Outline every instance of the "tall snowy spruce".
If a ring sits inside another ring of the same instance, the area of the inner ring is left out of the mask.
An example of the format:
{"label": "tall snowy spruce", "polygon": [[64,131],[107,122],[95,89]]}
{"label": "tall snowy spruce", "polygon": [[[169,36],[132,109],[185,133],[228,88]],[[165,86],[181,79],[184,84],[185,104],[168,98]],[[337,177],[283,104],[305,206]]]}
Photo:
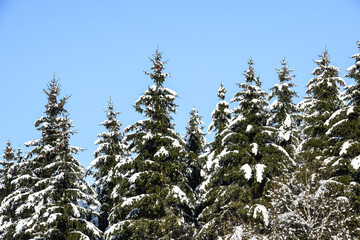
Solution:
{"label": "tall snowy spruce", "polygon": [[313,60],[318,65],[311,74],[315,76],[307,83],[307,95],[303,101],[299,103],[300,107],[303,112],[303,117],[304,123],[303,130],[304,140],[301,144],[300,154],[305,158],[310,161],[309,163],[313,168],[317,169],[324,163],[331,160],[333,152],[333,147],[336,143],[336,139],[329,138],[328,134],[332,127],[331,124],[333,112],[336,112],[344,107],[344,103],[340,89],[340,86],[345,86],[345,82],[339,75],[340,69],[330,64],[330,59],[326,49],[321,56],[320,54],[321,60]]}
{"label": "tall snowy spruce", "polygon": [[186,132],[183,138],[185,142],[185,148],[187,155],[186,160],[187,158],[187,177],[190,185],[193,190],[200,184],[201,180],[201,174],[200,176],[201,168],[201,163],[199,157],[203,152],[206,144],[205,134],[203,133],[202,118],[197,110],[193,108],[190,113],[190,118],[186,127]]}
{"label": "tall snowy spruce", "polygon": [[[358,239],[360,236],[360,230],[358,226],[360,225],[360,53],[351,56],[356,63],[347,69],[348,73],[344,76],[354,80],[355,84],[345,87],[345,99],[348,103],[346,107],[342,108],[337,111],[330,117],[332,125],[331,129],[328,130],[327,134],[332,140],[335,146],[334,149],[333,156],[326,162],[330,169],[330,175],[333,179],[346,185],[350,188],[350,195],[348,196],[351,200],[352,212],[348,213],[352,215],[352,217],[349,226]],[[358,42],[358,47],[360,51],[360,42]]]}
{"label": "tall snowy spruce", "polygon": [[293,101],[293,98],[297,96],[296,92],[291,89],[296,86],[291,80],[295,76],[290,74],[295,70],[289,68],[284,57],[281,62],[282,67],[281,69],[277,68],[276,70],[278,74],[279,82],[272,87],[268,99],[270,100],[274,98],[276,99],[273,102],[270,107],[270,117],[267,122],[268,125],[274,127],[275,133],[275,143],[280,146],[293,158],[294,158],[297,146],[299,145],[300,141],[299,137],[297,133],[300,120],[299,110],[297,106]]}
{"label": "tall snowy spruce", "polygon": [[175,100],[178,94],[164,86],[165,79],[169,77],[169,73],[163,73],[165,61],[161,61],[162,54],[157,50],[152,61],[151,72],[146,72],[154,82],[136,102],[135,108],[137,112],[144,114],[145,118],[129,126],[125,130],[133,156],[132,160],[125,160],[117,164],[116,174],[120,177],[112,195],[116,204],[109,217],[110,227],[105,234],[105,239],[177,239],[192,236],[193,228],[193,197],[192,190],[184,174],[185,170],[185,143],[174,129],[171,114],[176,112]]}
{"label": "tall snowy spruce", "polygon": [[225,129],[221,132],[224,149],[219,155],[219,167],[210,177],[204,187],[206,191],[202,195],[201,203],[202,211],[198,219],[203,225],[197,236],[200,239],[216,239],[220,237],[234,237],[242,232],[247,236],[265,234],[269,219],[267,207],[268,203],[265,197],[268,182],[273,176],[281,174],[284,164],[292,164],[290,158],[270,140],[273,134],[266,125],[266,121],[269,115],[267,107],[266,94],[261,88],[261,83],[253,68],[253,63],[250,58],[248,70],[244,72],[245,82],[238,84],[242,90],[234,95],[232,102],[238,102],[238,106],[233,109],[231,121]]}
{"label": "tall snowy spruce", "polygon": [[60,87],[55,78],[48,85],[48,89],[44,91],[49,99],[45,107],[45,115],[35,121],[35,125],[42,134],[41,139],[29,141],[26,145],[34,147],[26,156],[27,161],[22,163],[22,171],[19,177],[13,181],[18,187],[18,193],[6,197],[1,206],[1,211],[10,210],[15,214],[9,224],[9,230],[5,239],[100,239],[102,233],[95,225],[98,214],[95,210],[99,208],[99,204],[95,198],[95,193],[85,180],[85,171],[79,162],[72,156],[82,149],[69,145],[70,136],[74,133],[72,123],[64,107],[68,97],[57,100],[60,93]]}
{"label": "tall snowy spruce", "polygon": [[332,238],[343,239],[352,239],[349,223],[349,214],[350,210],[349,197],[350,189],[344,184],[338,181],[329,174],[328,164],[334,159],[335,149],[337,139],[329,136],[337,119],[333,113],[340,112],[344,105],[340,90],[340,85],[344,86],[345,82],[339,76],[339,69],[331,65],[327,50],[325,50],[320,60],[313,61],[318,65],[313,72],[314,77],[308,83],[307,97],[299,104],[304,112],[303,117],[304,122],[302,128],[303,140],[299,147],[296,158],[298,167],[294,172],[286,174],[275,181],[273,191],[269,193],[271,199],[273,219],[270,224],[272,229],[272,238],[277,239],[286,237],[291,239],[295,237],[302,239],[328,239]]}
{"label": "tall snowy spruce", "polygon": [[13,175],[14,173],[12,169],[10,169],[14,166],[15,162],[15,158],[16,158],[14,149],[12,148],[11,143],[12,142],[8,141],[5,148],[4,149],[4,154],[2,155],[2,159],[4,159],[0,161],[1,168],[0,166],[0,203],[12,190],[12,186],[11,182],[14,178],[15,176]]}
{"label": "tall snowy spruce", "polygon": [[104,231],[109,227],[108,217],[114,205],[111,196],[111,194],[116,184],[117,179],[115,173],[115,166],[125,158],[128,157],[126,145],[124,141],[123,135],[120,131],[121,124],[117,119],[119,112],[114,111],[114,105],[110,98],[110,100],[106,113],[107,119],[99,124],[105,127],[106,131],[97,135],[99,138],[95,143],[98,147],[94,154],[95,159],[92,162],[88,169],[88,173],[90,173],[95,180],[94,187],[97,194],[97,198],[101,204],[99,222],[99,226],[100,230]]}
{"label": "tall snowy spruce", "polygon": [[209,174],[215,170],[218,166],[219,162],[218,155],[222,152],[224,147],[222,141],[223,136],[221,134],[223,130],[225,130],[230,122],[231,117],[231,113],[229,103],[225,99],[226,94],[226,90],[222,82],[218,90],[218,96],[220,101],[217,103],[215,108],[211,114],[212,121],[208,128],[208,133],[213,132],[215,133],[214,141],[208,144],[209,147],[207,151],[203,154],[202,158],[204,158],[203,171],[204,176],[207,180]]}

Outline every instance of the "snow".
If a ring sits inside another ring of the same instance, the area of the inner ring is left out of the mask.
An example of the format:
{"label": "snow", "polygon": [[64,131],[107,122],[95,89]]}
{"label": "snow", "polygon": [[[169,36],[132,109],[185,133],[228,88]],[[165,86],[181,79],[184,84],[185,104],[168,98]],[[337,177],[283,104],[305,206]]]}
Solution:
{"label": "snow", "polygon": [[291,117],[288,113],[286,116],[285,122],[284,120],[284,125],[288,128],[292,127],[291,126],[292,120],[291,122]]}
{"label": "snow", "polygon": [[252,175],[252,170],[249,164],[244,164],[240,169],[244,171],[245,175],[245,177],[248,181],[251,177]]}
{"label": "snow", "polygon": [[56,221],[57,217],[57,216],[61,216],[63,214],[59,213],[55,213],[51,214],[47,220],[47,223],[50,224],[51,224]]}
{"label": "snow", "polygon": [[258,153],[258,144],[257,143],[253,143],[249,145],[253,147],[252,148],[251,152],[255,155],[259,154]]}
{"label": "snow", "polygon": [[185,202],[190,205],[190,201],[186,195],[178,186],[174,186],[172,189],[172,193],[177,197],[181,200],[179,201]]}
{"label": "snow", "polygon": [[345,154],[347,154],[347,149],[351,146],[351,142],[349,141],[347,141],[344,143],[343,144],[340,151],[339,155],[341,156]]}
{"label": "snow", "polygon": [[332,130],[338,126],[339,125],[348,120],[346,119],[344,119],[340,121],[333,125],[325,134],[327,135],[331,134]]}
{"label": "snow", "polygon": [[346,111],[347,115],[348,115],[354,112],[354,108],[355,107],[351,106],[347,109],[347,113]]}
{"label": "snow", "polygon": [[286,131],[281,127],[279,132],[278,133],[278,139],[286,141],[289,141],[291,135],[291,131]]}
{"label": "snow", "polygon": [[254,217],[256,219],[259,213],[260,214],[261,214],[263,218],[263,220],[266,226],[269,224],[269,217],[268,212],[265,206],[258,204],[257,204],[254,210],[253,218]]}
{"label": "snow", "polygon": [[339,115],[340,115],[343,109],[340,109],[336,111],[330,116],[331,117],[327,119],[325,123],[325,126],[328,126],[329,125],[331,120],[335,118]]}
{"label": "snow", "polygon": [[143,198],[150,195],[146,194],[140,194],[142,195],[138,195],[133,197],[125,198],[127,197],[122,198],[123,202],[122,201],[121,207],[125,207],[125,206],[133,204],[134,201],[137,201],[142,199]]}
{"label": "snow", "polygon": [[246,129],[247,134],[248,133],[252,131],[253,127],[252,125],[248,125]]}
{"label": "snow", "polygon": [[351,166],[356,170],[358,170],[360,167],[360,156],[359,156],[355,157],[355,158],[351,160]]}
{"label": "snow", "polygon": [[263,176],[264,170],[266,167],[266,165],[262,164],[256,164],[255,166],[256,174],[256,178],[257,182],[261,183],[263,180]]}
{"label": "snow", "polygon": [[154,156],[156,157],[163,156],[168,157],[169,155],[168,151],[166,150],[164,146],[163,146],[156,152]]}
{"label": "snow", "polygon": [[240,226],[236,226],[235,229],[234,233],[231,237],[230,240],[242,240],[243,232],[243,228]]}
{"label": "snow", "polygon": [[139,176],[144,173],[147,173],[147,171],[143,172],[138,172],[134,174],[129,178],[129,182],[132,183],[134,183]]}
{"label": "snow", "polygon": [[154,137],[152,133],[151,132],[147,132],[142,138],[145,140],[148,140],[153,138]]}

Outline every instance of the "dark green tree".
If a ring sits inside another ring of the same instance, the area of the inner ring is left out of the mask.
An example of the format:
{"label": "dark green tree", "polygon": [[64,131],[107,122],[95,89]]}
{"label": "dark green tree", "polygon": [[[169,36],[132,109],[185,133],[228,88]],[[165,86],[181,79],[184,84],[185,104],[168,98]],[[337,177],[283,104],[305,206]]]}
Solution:
{"label": "dark green tree", "polygon": [[176,112],[175,100],[178,94],[164,86],[165,79],[170,75],[163,72],[166,61],[161,61],[162,55],[159,51],[155,52],[152,62],[151,72],[146,72],[154,82],[136,102],[135,108],[137,112],[144,114],[145,119],[138,121],[126,128],[125,132],[129,131],[126,137],[133,155],[132,159],[118,164],[116,174],[120,177],[114,190],[113,197],[116,204],[109,217],[110,227],[105,234],[105,239],[146,239],[171,238],[178,239],[192,235],[193,227],[193,197],[192,190],[184,174],[185,170],[185,144],[178,133],[174,131],[171,114]]}
{"label": "dark green tree", "polygon": [[281,69],[277,68],[276,70],[278,74],[279,82],[272,87],[268,99],[271,100],[275,98],[274,102],[270,105],[270,117],[268,120],[268,125],[274,127],[275,137],[275,143],[279,146],[283,148],[292,158],[294,158],[296,150],[300,142],[298,134],[298,126],[300,122],[300,118],[298,106],[293,102],[293,98],[297,96],[296,92],[291,89],[296,86],[291,80],[295,76],[290,74],[295,70],[289,68],[284,57],[281,62],[282,67]]}
{"label": "dark green tree", "polygon": [[187,153],[187,175],[189,182],[189,184],[193,190],[199,185],[201,181],[201,177],[200,173],[201,169],[201,165],[199,157],[201,153],[203,153],[206,143],[205,134],[203,133],[202,118],[196,109],[193,107],[190,113],[190,116],[184,137],[185,145],[185,149]]}
{"label": "dark green tree", "polygon": [[15,163],[15,153],[11,145],[11,141],[7,141],[5,149],[4,147],[4,153],[2,156],[3,160],[0,161],[1,168],[0,169],[0,202],[12,191],[11,182],[14,177],[12,167]]}
{"label": "dark green tree", "polygon": [[126,146],[124,140],[123,135],[120,131],[121,124],[117,119],[119,112],[114,111],[114,105],[110,98],[110,100],[106,113],[107,119],[99,124],[105,127],[106,131],[97,135],[99,138],[95,143],[98,147],[94,154],[95,159],[92,162],[88,169],[88,174],[91,174],[95,181],[94,187],[97,194],[97,198],[101,204],[100,211],[99,226],[100,230],[104,231],[109,227],[108,216],[113,206],[113,202],[111,196],[112,193],[116,184],[115,166],[128,156]]}
{"label": "dark green tree", "polygon": [[281,174],[284,164],[290,164],[290,159],[271,141],[273,133],[270,128],[266,126],[266,121],[269,115],[267,107],[266,94],[261,88],[261,83],[254,70],[251,58],[249,63],[249,69],[244,72],[245,82],[238,84],[242,91],[236,93],[231,101],[239,104],[232,111],[232,118],[226,129],[221,132],[224,149],[219,155],[219,168],[211,175],[205,188],[207,191],[202,195],[201,204],[202,210],[199,219],[203,226],[198,234],[198,239],[216,239],[219,237],[228,236],[242,226],[250,230],[255,223],[257,234],[262,234],[266,232],[266,227],[269,221],[267,213],[267,202],[265,196],[268,180],[277,175]]}
{"label": "dark green tree", "polygon": [[205,156],[204,172],[207,174],[211,173],[214,169],[218,167],[218,160],[217,156],[223,151],[224,147],[222,140],[223,140],[223,135],[221,135],[222,131],[225,130],[230,122],[231,116],[230,108],[229,104],[225,99],[226,90],[223,86],[222,82],[218,91],[218,96],[220,100],[216,105],[215,109],[214,109],[211,114],[212,121],[207,129],[209,134],[212,130],[215,134],[214,141],[209,143],[209,149]]}
{"label": "dark green tree", "polygon": [[[354,238],[355,239],[360,237],[360,231],[358,227],[360,224],[360,129],[360,57],[360,53],[351,56],[355,61],[354,65],[353,65],[347,69],[348,73],[344,76],[354,80],[355,84],[349,85],[345,87],[345,99],[348,103],[346,107],[340,109],[332,114],[328,121],[331,127],[327,133],[333,144],[334,145],[332,155],[328,158],[326,162],[329,172],[330,177],[334,180],[346,185],[351,189],[349,197],[351,200],[351,212],[348,212],[348,215],[352,220],[349,226]],[[360,50],[360,42],[357,43]]]}
{"label": "dark green tree", "polygon": [[303,158],[308,160],[311,165],[316,169],[323,165],[323,163],[330,161],[333,154],[333,147],[336,143],[336,139],[329,138],[328,134],[331,127],[332,114],[340,110],[344,107],[344,102],[341,95],[340,86],[345,86],[345,82],[339,75],[340,69],[330,64],[330,59],[327,51],[325,50],[321,56],[320,54],[321,60],[313,60],[318,65],[311,74],[315,76],[307,83],[307,95],[304,100],[300,103],[300,107],[303,112],[303,119],[304,121],[302,133],[304,136],[304,141],[302,142],[300,151]]}
{"label": "dark green tree", "polygon": [[22,163],[22,175],[13,181],[19,187],[17,192],[3,201],[2,210],[14,211],[14,215],[9,224],[9,234],[6,239],[100,239],[102,233],[95,225],[98,214],[95,210],[99,208],[99,204],[95,198],[95,193],[85,180],[85,171],[79,162],[72,156],[82,149],[69,145],[70,136],[74,133],[72,123],[68,116],[64,107],[68,97],[57,100],[60,93],[60,86],[54,78],[48,85],[48,89],[44,91],[48,97],[48,101],[45,107],[45,116],[36,120],[35,125],[42,134],[41,139],[29,141],[26,145],[34,147],[26,156],[27,161]]}

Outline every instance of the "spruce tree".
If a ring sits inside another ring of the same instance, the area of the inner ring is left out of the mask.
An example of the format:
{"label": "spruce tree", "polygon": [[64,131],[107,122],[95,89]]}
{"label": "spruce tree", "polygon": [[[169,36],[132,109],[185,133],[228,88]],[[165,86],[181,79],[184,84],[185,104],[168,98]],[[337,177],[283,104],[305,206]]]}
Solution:
{"label": "spruce tree", "polygon": [[128,133],[126,138],[130,142],[129,147],[133,154],[133,159],[118,164],[116,172],[119,179],[112,195],[116,204],[109,217],[110,227],[105,234],[105,239],[143,239],[172,238],[177,239],[192,235],[193,209],[192,200],[193,202],[192,190],[184,174],[185,166],[185,145],[178,133],[174,131],[174,125],[171,114],[176,112],[175,100],[178,94],[164,86],[165,79],[170,75],[163,72],[166,61],[161,61],[163,55],[157,50],[152,61],[151,72],[146,72],[154,82],[136,102],[135,110],[144,115],[145,119],[136,122],[125,129]]}
{"label": "spruce tree", "polygon": [[119,112],[114,111],[114,105],[110,98],[110,100],[106,113],[107,119],[99,124],[105,127],[106,131],[97,135],[99,138],[95,143],[98,147],[94,154],[95,159],[94,159],[89,167],[88,174],[91,174],[95,181],[94,186],[97,194],[97,198],[101,205],[99,223],[99,227],[103,232],[109,227],[108,218],[109,214],[113,206],[113,202],[111,196],[112,193],[116,184],[115,166],[125,158],[127,157],[127,152],[124,140],[123,135],[120,131],[121,123],[117,119]]}
{"label": "spruce tree", "polygon": [[12,183],[16,176],[16,172],[14,171],[15,161],[16,157],[10,141],[8,141],[4,149],[4,153],[0,162],[1,167],[0,168],[0,238],[5,240],[9,232],[9,228],[11,224],[12,220],[12,211],[2,211],[2,203],[4,199],[5,199],[14,192],[14,187]]}
{"label": "spruce tree", "polygon": [[[347,186],[331,179],[327,180],[323,180],[316,170],[310,168],[307,159],[298,158],[298,166],[296,170],[273,179],[272,184],[272,188],[268,195],[271,201],[271,207],[269,211],[271,216],[269,226],[272,230],[268,235],[269,239],[330,239],[357,239],[353,232],[349,226],[349,213],[351,208],[349,198],[344,196],[349,195],[351,191]],[[335,189],[338,194],[333,194]]]}
{"label": "spruce tree", "polygon": [[0,162],[1,167],[0,170],[0,202],[12,191],[11,188],[11,182],[14,177],[13,173],[13,169],[11,172],[11,168],[15,163],[15,153],[11,145],[11,141],[7,141],[5,149],[4,147],[4,153],[2,156],[3,160],[1,161]]}
{"label": "spruce tree", "polygon": [[251,58],[249,63],[249,69],[244,72],[245,82],[238,84],[242,90],[234,95],[232,102],[238,102],[238,106],[232,110],[232,118],[226,129],[221,132],[224,149],[219,155],[219,167],[210,178],[208,186],[206,188],[207,192],[203,193],[201,204],[202,210],[199,219],[203,226],[198,234],[198,239],[216,239],[222,236],[228,236],[240,227],[248,228],[251,233],[252,222],[257,226],[254,234],[261,234],[265,233],[269,218],[266,205],[265,193],[268,180],[273,176],[281,174],[282,169],[284,164],[288,164],[290,160],[286,155],[271,142],[271,137],[273,133],[270,128],[266,126],[266,121],[269,115],[267,108],[268,104],[265,98],[266,94],[261,88],[261,83],[254,70]]}
{"label": "spruce tree", "polygon": [[206,144],[205,134],[203,133],[202,118],[199,114],[199,112],[193,107],[190,113],[190,116],[184,137],[185,144],[185,148],[187,155],[187,173],[190,187],[194,190],[199,185],[201,181],[201,177],[200,173],[201,169],[201,165],[199,157],[203,152]]}
{"label": "spruce tree", "polygon": [[208,133],[215,132],[215,138],[213,142],[209,143],[209,152],[205,155],[206,159],[205,167],[204,172],[208,174],[214,170],[218,165],[218,160],[217,156],[223,151],[224,146],[222,142],[222,137],[221,132],[226,129],[226,128],[230,122],[231,116],[230,108],[229,104],[225,99],[226,90],[223,85],[222,82],[218,90],[218,96],[220,100],[216,105],[215,109],[214,109],[211,114],[212,121],[208,128]]}
{"label": "spruce tree", "polygon": [[327,134],[331,127],[330,121],[331,121],[333,113],[339,111],[344,107],[344,103],[340,89],[340,86],[345,86],[345,82],[339,75],[340,69],[330,64],[330,58],[326,49],[321,56],[320,54],[321,60],[313,60],[318,65],[311,74],[315,76],[307,83],[307,95],[303,101],[299,103],[300,107],[303,112],[303,117],[304,123],[302,133],[304,136],[304,140],[301,144],[301,155],[306,159],[310,161],[309,164],[314,168],[319,168],[322,164],[327,162],[333,153],[333,147],[336,143],[336,139],[330,139]]}
{"label": "spruce tree", "polygon": [[[348,73],[344,76],[354,80],[355,84],[345,87],[345,99],[348,103],[346,107],[340,109],[332,114],[328,121],[332,127],[327,132],[328,136],[334,144],[332,156],[327,159],[326,163],[330,172],[330,177],[339,182],[346,185],[351,189],[349,197],[351,200],[351,210],[348,214],[352,216],[352,220],[350,224],[351,230],[354,234],[354,238],[360,238],[360,231],[358,227],[360,224],[360,131],[360,79],[360,53],[351,56],[355,61],[354,65],[353,65],[347,69]],[[360,49],[360,42],[358,42],[359,51]]]}
{"label": "spruce tree", "polygon": [[296,92],[291,89],[296,86],[291,80],[296,75],[290,75],[294,70],[289,68],[284,57],[281,62],[282,67],[281,69],[277,68],[276,70],[278,74],[279,82],[272,87],[268,99],[270,100],[276,98],[270,107],[270,112],[271,116],[268,120],[268,125],[269,125],[275,128],[275,143],[279,146],[286,150],[287,153],[294,159],[295,152],[300,140],[297,131],[297,127],[300,121],[299,111],[297,105],[293,103],[293,98],[297,96]]}
{"label": "spruce tree", "polygon": [[48,97],[48,101],[45,107],[45,115],[35,121],[35,125],[42,134],[41,139],[28,141],[25,145],[34,147],[26,156],[27,161],[23,163],[21,175],[12,182],[19,184],[17,192],[5,200],[1,210],[8,209],[12,211],[15,206],[14,216],[9,227],[12,229],[7,239],[100,239],[102,233],[95,225],[98,214],[95,210],[100,207],[95,198],[95,193],[85,180],[85,172],[80,163],[72,156],[82,149],[69,145],[70,136],[74,134],[72,122],[69,118],[64,107],[68,97],[64,97],[58,101],[57,97],[60,93],[60,86],[54,78],[48,85],[48,89],[44,91]]}

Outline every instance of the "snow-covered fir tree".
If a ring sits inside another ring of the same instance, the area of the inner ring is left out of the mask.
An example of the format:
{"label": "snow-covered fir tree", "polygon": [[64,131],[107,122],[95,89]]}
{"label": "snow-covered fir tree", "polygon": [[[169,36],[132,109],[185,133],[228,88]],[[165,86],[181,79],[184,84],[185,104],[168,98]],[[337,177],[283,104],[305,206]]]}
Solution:
{"label": "snow-covered fir tree", "polygon": [[223,147],[222,140],[223,136],[221,134],[223,130],[225,130],[229,123],[230,123],[231,115],[229,103],[225,100],[226,94],[226,90],[223,85],[222,82],[218,90],[218,96],[220,100],[216,105],[215,109],[212,111],[211,116],[212,121],[208,128],[208,133],[213,132],[215,133],[214,141],[209,143],[208,151],[201,157],[205,158],[205,163],[203,169],[203,174],[208,174],[218,167],[218,163],[219,159],[216,157],[223,151],[224,145]]}
{"label": "snow-covered fir tree", "polygon": [[117,117],[120,114],[114,110],[114,105],[110,98],[110,100],[106,112],[107,119],[99,124],[105,127],[106,131],[98,134],[99,139],[95,143],[98,147],[94,154],[94,159],[88,169],[88,173],[95,179],[94,187],[97,194],[97,198],[101,205],[99,223],[99,228],[104,232],[108,227],[108,217],[113,205],[111,194],[116,184],[115,166],[125,158],[128,157],[126,145],[122,134],[120,130],[121,124]]}
{"label": "snow-covered fir tree", "polygon": [[[349,213],[351,208],[349,198],[345,196],[350,194],[351,190],[344,184],[333,180],[322,180],[316,169],[311,168],[306,159],[298,159],[298,167],[295,172],[286,173],[280,177],[275,178],[272,182],[272,189],[268,195],[271,200],[271,206],[269,213],[271,217],[269,224],[271,231],[268,235],[269,239],[314,239],[357,239],[353,232],[349,226],[350,222]],[[332,193],[337,190],[337,195]]]}
{"label": "snow-covered fir tree", "polygon": [[336,139],[330,139],[328,136],[328,131],[332,128],[331,124],[333,112],[336,112],[344,107],[344,103],[341,91],[340,90],[340,86],[345,86],[345,82],[339,75],[340,69],[330,64],[330,58],[326,49],[321,56],[320,54],[321,60],[313,60],[318,65],[311,74],[315,76],[307,83],[307,95],[303,101],[299,103],[300,107],[303,112],[303,117],[304,123],[302,132],[304,139],[299,149],[304,158],[308,159],[312,165],[316,168],[320,167],[324,162],[331,161],[328,157],[331,157],[333,153],[333,147],[336,143]]}
{"label": "snow-covered fir tree", "polygon": [[[351,199],[352,212],[348,212],[353,217],[350,226],[352,226],[352,232],[356,233],[356,238],[360,238],[360,228],[358,227],[360,224],[360,176],[360,127],[360,53],[351,56],[356,63],[347,69],[348,73],[344,76],[353,79],[355,83],[345,87],[345,99],[348,103],[346,107],[340,109],[333,113],[327,122],[331,123],[331,127],[326,133],[334,145],[331,155],[326,162],[331,177],[337,181],[347,185],[351,189],[349,198]],[[360,42],[358,42],[359,51],[360,49]]]}
{"label": "snow-covered fir tree", "polygon": [[[14,239],[14,232],[17,226],[17,222],[22,218],[22,214],[18,214],[18,208],[25,202],[24,197],[29,190],[31,182],[27,180],[29,180],[29,171],[27,162],[25,161],[20,148],[19,147],[16,156],[14,156],[14,152],[11,146],[8,145],[4,150],[3,158],[6,159],[2,167],[2,173],[5,178],[3,179],[5,184],[3,189],[6,194],[2,196],[2,200],[0,203],[0,239]],[[16,235],[18,239],[27,239],[24,233],[20,233]],[[13,159],[10,161],[8,160]]]}
{"label": "snow-covered fir tree", "polygon": [[206,144],[205,134],[203,133],[202,118],[199,114],[199,112],[193,107],[190,113],[190,118],[186,127],[186,132],[183,138],[185,142],[185,148],[187,155],[187,164],[186,162],[187,168],[187,172],[186,174],[189,180],[189,184],[193,190],[200,184],[201,180],[201,174],[200,176],[201,168],[201,163],[199,157],[203,152]]}
{"label": "snow-covered fir tree", "polygon": [[280,82],[276,84],[270,89],[271,91],[268,98],[270,100],[276,98],[270,106],[270,117],[268,120],[268,125],[275,127],[275,143],[285,149],[289,153],[292,158],[294,158],[295,152],[298,145],[300,141],[299,137],[297,133],[297,127],[299,123],[300,119],[299,112],[297,105],[293,102],[293,98],[297,96],[296,92],[291,89],[296,86],[291,80],[295,76],[290,74],[295,70],[289,68],[284,57],[281,62],[282,67],[281,69],[277,68],[278,77]]}
{"label": "snow-covered fir tree", "polygon": [[253,62],[250,58],[249,65],[249,69],[244,72],[245,82],[238,84],[242,91],[236,93],[231,102],[238,102],[238,106],[232,110],[232,117],[230,122],[227,127],[221,132],[224,149],[219,155],[219,167],[203,186],[207,191],[202,195],[201,204],[202,210],[199,219],[203,226],[196,236],[200,239],[216,239],[222,236],[229,236],[239,227],[250,232],[252,224],[257,224],[255,234],[261,234],[265,233],[269,220],[266,206],[267,202],[264,197],[268,179],[276,175],[280,175],[284,164],[290,164],[290,158],[271,142],[272,131],[266,125],[266,121],[269,115],[267,108],[268,104],[265,98],[266,94],[261,88],[261,83],[254,70],[253,66]]}
{"label": "snow-covered fir tree", "polygon": [[2,155],[2,159],[4,159],[0,161],[1,168],[0,166],[0,202],[12,191],[11,182],[14,177],[12,170],[11,172],[11,168],[15,163],[15,153],[11,145],[11,141],[7,141],[5,149],[4,147],[4,154]]}
{"label": "snow-covered fir tree", "polygon": [[72,122],[69,118],[64,107],[68,97],[64,97],[58,101],[58,97],[60,93],[60,87],[55,78],[48,84],[48,89],[44,91],[49,99],[45,107],[45,115],[35,121],[35,125],[42,134],[41,139],[29,141],[26,145],[34,147],[26,156],[27,161],[22,163],[22,171],[19,177],[13,181],[18,191],[9,196],[2,202],[1,211],[11,211],[15,214],[8,224],[6,239],[100,239],[101,231],[94,225],[97,220],[99,204],[95,197],[95,193],[85,180],[85,172],[79,161],[72,156],[82,149],[69,145],[70,136],[74,134]]}
{"label": "snow-covered fir tree", "polygon": [[129,132],[126,137],[129,142],[129,146],[134,158],[119,163],[116,169],[119,180],[112,195],[116,204],[109,217],[110,227],[105,234],[105,239],[147,239],[170,238],[178,239],[192,235],[193,227],[193,193],[184,174],[185,170],[185,143],[174,129],[171,114],[176,112],[175,100],[178,94],[164,86],[164,81],[170,75],[163,72],[166,61],[161,61],[162,54],[157,50],[152,61],[151,72],[146,72],[154,82],[136,102],[135,108],[137,112],[144,114],[145,119],[138,121],[126,128],[125,132]]}
{"label": "snow-covered fir tree", "polygon": [[[330,64],[330,59],[326,50],[325,50],[320,60],[313,61],[318,65],[312,73],[314,76],[307,85],[307,95],[300,105],[303,111],[303,117],[304,123],[302,132],[304,141],[299,146],[297,158],[298,162],[303,164],[307,174],[311,176],[311,181],[315,181],[314,186],[304,185],[303,192],[296,191],[300,198],[309,205],[308,196],[312,196],[313,205],[319,205],[318,209],[307,210],[308,219],[312,219],[312,223],[305,224],[315,224],[313,220],[320,218],[323,222],[328,221],[332,223],[322,225],[321,230],[324,234],[342,235],[344,239],[353,239],[345,234],[354,232],[348,227],[350,223],[349,219],[352,209],[348,207],[340,213],[336,212],[335,203],[339,205],[348,206],[350,190],[349,186],[332,175],[332,165],[336,165],[337,145],[339,141],[339,136],[332,136],[334,130],[339,124],[338,120],[345,106],[344,100],[339,87],[345,86],[345,82],[339,75],[340,69]],[[345,232],[333,229],[333,225],[342,226]],[[308,230],[308,237],[314,239],[314,235],[310,235],[313,229],[315,232],[315,226],[312,226],[312,230]],[[343,203],[336,203],[337,199],[343,201]],[[300,167],[296,172],[302,172]],[[327,239],[328,235],[322,236]],[[315,198],[312,194],[316,193]],[[283,182],[287,182],[286,178]],[[319,211],[320,207],[323,211]]]}

